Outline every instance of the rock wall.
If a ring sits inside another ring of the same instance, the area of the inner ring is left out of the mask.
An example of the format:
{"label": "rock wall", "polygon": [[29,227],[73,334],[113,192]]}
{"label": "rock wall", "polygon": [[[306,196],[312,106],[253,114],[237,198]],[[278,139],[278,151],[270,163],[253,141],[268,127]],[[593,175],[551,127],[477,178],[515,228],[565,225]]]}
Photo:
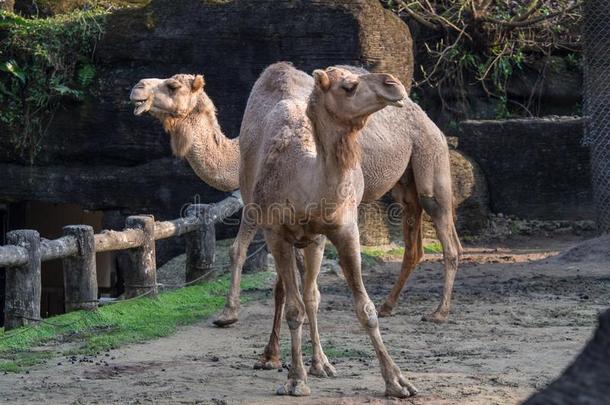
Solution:
{"label": "rock wall", "polygon": [[237,136],[243,112],[251,86],[266,66],[280,60],[288,60],[306,71],[335,64],[362,65],[374,71],[389,71],[395,74],[409,87],[412,73],[411,39],[407,26],[376,0],[310,1],[288,0],[180,1],[154,0],[142,8],[119,10],[108,17],[105,34],[98,46],[96,54],[100,86],[95,95],[78,104],[69,105],[59,111],[44,140],[44,146],[33,168],[19,161],[4,137],[0,137],[0,173],[10,173],[0,192],[0,201],[38,200],[62,203],[77,203],[89,209],[120,209],[132,212],[154,211],[168,217],[176,217],[183,204],[192,200],[197,193],[203,202],[219,200],[224,196],[204,185],[192,172],[186,163],[172,159],[168,139],[157,122],[151,118],[134,118],[128,99],[131,87],[143,77],[166,77],[181,72],[203,73],[206,78],[206,90],[218,107],[221,125],[229,137]]}
{"label": "rock wall", "polygon": [[467,121],[460,124],[459,148],[479,164],[487,180],[491,208],[492,212],[507,214],[529,219],[562,219],[577,220],[594,218],[590,177],[589,150],[581,145],[583,133],[583,119],[564,116],[538,119],[521,119],[494,121]]}

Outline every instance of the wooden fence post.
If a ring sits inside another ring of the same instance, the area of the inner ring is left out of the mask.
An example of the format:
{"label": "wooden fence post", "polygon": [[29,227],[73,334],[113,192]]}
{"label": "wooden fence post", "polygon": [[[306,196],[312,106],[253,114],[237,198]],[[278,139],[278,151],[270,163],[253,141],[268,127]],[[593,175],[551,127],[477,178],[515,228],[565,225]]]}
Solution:
{"label": "wooden fence post", "polygon": [[209,217],[208,213],[209,205],[205,204],[191,204],[187,210],[187,216],[194,220],[198,219],[202,222],[197,229],[189,234],[185,235],[186,249],[186,281],[189,282],[200,278],[211,272],[214,265],[215,259],[215,249],[216,241],[214,221]]}
{"label": "wooden fence post", "polygon": [[5,330],[13,329],[27,324],[34,323],[40,318],[41,292],[41,245],[39,232],[32,230],[15,230],[7,233],[7,244],[16,245],[27,249],[28,255],[28,263],[6,269],[5,288],[5,307],[4,312],[5,316],[4,323]]}
{"label": "wooden fence post", "polygon": [[96,270],[96,260],[94,236],[94,231],[91,226],[83,225],[64,226],[63,234],[67,236],[71,236],[76,239],[78,247],[78,252],[75,256],[63,258],[64,291],[65,303],[65,311],[70,312],[76,310],[95,310],[98,306],[98,290]]}
{"label": "wooden fence post", "polygon": [[130,270],[124,275],[125,285],[125,298],[131,298],[145,294],[148,296],[156,296],[158,292],[156,272],[156,264],[155,237],[154,232],[155,222],[153,216],[139,215],[141,216],[129,216],[126,221],[127,228],[133,228],[141,230],[143,234],[143,242],[141,247],[128,250],[132,265]]}

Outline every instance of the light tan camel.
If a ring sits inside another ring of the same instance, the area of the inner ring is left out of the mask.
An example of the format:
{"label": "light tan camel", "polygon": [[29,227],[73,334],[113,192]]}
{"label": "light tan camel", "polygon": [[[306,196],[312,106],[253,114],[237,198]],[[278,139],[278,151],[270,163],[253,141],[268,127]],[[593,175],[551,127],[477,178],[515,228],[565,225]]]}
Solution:
{"label": "light tan camel", "polygon": [[[422,319],[442,323],[448,316],[453,283],[457,269],[457,260],[461,248],[453,222],[453,210],[448,149],[443,134],[417,105],[407,99],[403,109],[384,109],[372,115],[360,141],[363,152],[361,164],[365,181],[363,201],[374,201],[391,189],[395,198],[403,207],[403,223],[405,250],[400,275],[384,304],[380,307],[379,316],[388,316],[395,305],[405,282],[423,255],[421,235],[422,206],[432,217],[443,247],[445,274],[445,280],[442,298],[437,310]],[[203,79],[192,75],[176,75],[169,79],[143,79],[132,90],[131,99],[136,105],[135,114],[150,113],[160,119],[170,136],[174,154],[186,157],[203,180],[222,190],[234,190],[238,182],[238,178],[228,178],[225,172],[235,173],[235,155],[239,156],[236,143],[225,138],[218,125],[213,104],[202,89]],[[255,228],[243,224],[231,250],[232,282],[226,307],[214,323],[225,325],[236,322],[239,306],[239,286],[241,270],[248,246],[254,236]],[[263,355],[255,367],[274,368],[281,367],[279,337],[284,300],[284,287],[278,279],[275,289],[275,312],[273,329]],[[310,373],[321,376],[334,375],[334,369],[323,354],[317,357],[314,351]],[[313,90],[313,79],[302,72],[303,79],[300,84],[305,92]],[[364,69],[342,66],[353,73],[364,74]],[[191,105],[190,113],[185,113],[184,107]],[[180,139],[185,136],[191,137],[186,142]],[[191,145],[190,150],[179,145]],[[175,120],[181,120],[180,125],[174,124]]]}
{"label": "light tan camel", "polygon": [[216,117],[216,108],[203,89],[205,83],[202,75],[192,75],[178,74],[168,79],[144,79],[133,87],[130,97],[135,104],[134,115],[140,115],[147,112],[160,120],[165,130],[170,136],[172,152],[179,157],[185,158],[198,176],[210,186],[223,191],[233,191],[239,187],[239,148],[238,139],[229,139],[222,133]]}
{"label": "light tan camel", "polygon": [[[406,93],[403,86],[393,76],[385,74],[356,74],[337,68],[315,71],[316,84],[313,91],[302,85],[309,77],[288,64],[280,63],[267,68],[254,85],[245,112],[240,135],[240,187],[245,206],[242,216],[242,225],[263,227],[266,241],[275,259],[277,272],[286,292],[286,318],[291,334],[292,363],[287,382],[278,388],[277,394],[301,396],[310,394],[301,351],[301,332],[305,316],[309,316],[311,337],[315,347],[319,345],[316,316],[319,298],[316,282],[322,255],[321,234],[326,235],[337,249],[345,278],[352,292],[357,317],[369,335],[378,357],[388,396],[407,397],[416,393],[416,389],[403,376],[387,352],[380,335],[376,310],[366,292],[361,276],[360,249],[357,222],[357,209],[364,191],[364,180],[360,165],[359,133],[372,113],[389,105],[401,105]],[[303,298],[300,293],[294,246],[304,249]]]}

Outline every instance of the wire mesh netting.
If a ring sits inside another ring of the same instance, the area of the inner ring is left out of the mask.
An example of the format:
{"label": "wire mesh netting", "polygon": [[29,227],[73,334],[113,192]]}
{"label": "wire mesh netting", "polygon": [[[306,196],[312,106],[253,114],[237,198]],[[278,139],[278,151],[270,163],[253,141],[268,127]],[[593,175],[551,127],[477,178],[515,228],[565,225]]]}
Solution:
{"label": "wire mesh netting", "polygon": [[610,0],[587,0],[584,4],[584,16],[583,39],[585,64],[584,73],[584,98],[585,132],[584,143],[590,147],[593,190],[598,220],[598,226],[600,230],[606,232],[610,232]]}

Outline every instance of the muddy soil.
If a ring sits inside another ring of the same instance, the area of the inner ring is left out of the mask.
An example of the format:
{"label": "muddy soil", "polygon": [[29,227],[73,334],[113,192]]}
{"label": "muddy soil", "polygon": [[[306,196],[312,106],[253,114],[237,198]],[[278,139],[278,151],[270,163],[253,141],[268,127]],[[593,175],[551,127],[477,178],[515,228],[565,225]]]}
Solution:
{"label": "muddy soil", "polygon": [[[591,262],[585,253],[574,258],[552,257],[577,241],[534,240],[513,242],[502,246],[483,246],[469,249],[460,267],[455,287],[454,301],[450,321],[442,326],[423,322],[419,318],[438,304],[443,268],[437,256],[430,256],[414,273],[393,316],[381,319],[382,334],[392,355],[405,374],[420,389],[421,395],[403,402],[417,404],[514,404],[549,383],[574,358],[596,327],[596,315],[610,303],[609,263],[597,254]],[[251,369],[266,341],[272,317],[271,289],[250,293],[255,299],[243,308],[240,322],[228,329],[214,328],[208,320],[182,329],[174,335],[144,344],[132,345],[88,358],[60,358],[22,374],[0,375],[0,401],[8,403],[207,403],[211,404],[242,403],[277,404],[394,403],[382,396],[384,387],[373,351],[353,312],[349,293],[342,278],[326,266],[320,280],[322,299],[319,320],[323,346],[337,368],[338,376],[330,379],[309,378],[312,396],[307,398],[287,398],[274,395],[276,385],[286,379],[287,369],[264,371]],[[365,283],[373,299],[379,303],[390,289],[399,269],[399,262],[385,262],[365,268]],[[282,335],[284,359],[288,363],[288,334],[285,326]],[[306,339],[305,353],[309,353],[309,346]]]}

